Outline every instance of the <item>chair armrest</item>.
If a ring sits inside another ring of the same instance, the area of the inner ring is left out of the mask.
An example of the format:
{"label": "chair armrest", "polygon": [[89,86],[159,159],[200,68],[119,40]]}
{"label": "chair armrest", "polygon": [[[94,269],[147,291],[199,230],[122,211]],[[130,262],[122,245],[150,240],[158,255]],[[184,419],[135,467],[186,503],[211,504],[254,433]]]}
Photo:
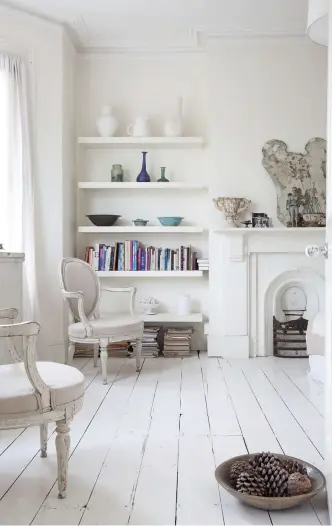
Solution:
{"label": "chair armrest", "polygon": [[38,399],[39,409],[42,411],[49,410],[51,405],[50,394],[50,389],[40,376],[36,364],[36,337],[40,330],[40,325],[35,322],[22,322],[22,323],[3,325],[0,326],[0,337],[5,337],[7,341],[10,351],[13,355],[13,348],[15,353],[20,356],[15,347],[14,337],[23,337],[23,359],[26,373]]}
{"label": "chair armrest", "polygon": [[5,309],[0,309],[0,319],[10,319],[8,320],[16,319],[18,315],[18,313],[17,309],[13,308],[9,308]]}
{"label": "chair armrest", "polygon": [[126,288],[103,288],[102,287],[101,292],[125,292],[130,293],[130,312],[133,316],[135,313],[135,307],[134,302],[135,304],[136,287],[128,287]]}
{"label": "chair armrest", "polygon": [[87,332],[87,336],[91,338],[93,331],[91,324],[89,322],[88,318],[86,316],[84,309],[84,297],[83,292],[80,291],[76,292],[72,292],[66,291],[62,288],[62,293],[64,298],[68,301],[71,299],[74,299],[78,301],[78,311],[80,319],[80,320],[84,326]]}

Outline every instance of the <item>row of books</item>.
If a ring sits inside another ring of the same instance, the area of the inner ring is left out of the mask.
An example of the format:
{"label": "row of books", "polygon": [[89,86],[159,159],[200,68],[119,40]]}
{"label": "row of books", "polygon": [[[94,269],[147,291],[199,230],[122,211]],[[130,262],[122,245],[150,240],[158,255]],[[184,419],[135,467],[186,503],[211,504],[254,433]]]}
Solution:
{"label": "row of books", "polygon": [[197,257],[197,252],[193,250],[191,246],[182,246],[176,249],[164,248],[158,248],[151,246],[145,246],[138,241],[132,241],[119,242],[109,246],[104,244],[98,244],[86,247],[85,256],[85,261],[91,265],[97,271],[179,271],[198,270]]}
{"label": "row of books", "polygon": [[165,331],[164,339],[163,354],[166,357],[185,357],[191,355],[191,342],[192,338],[193,330],[192,328],[170,328]]}

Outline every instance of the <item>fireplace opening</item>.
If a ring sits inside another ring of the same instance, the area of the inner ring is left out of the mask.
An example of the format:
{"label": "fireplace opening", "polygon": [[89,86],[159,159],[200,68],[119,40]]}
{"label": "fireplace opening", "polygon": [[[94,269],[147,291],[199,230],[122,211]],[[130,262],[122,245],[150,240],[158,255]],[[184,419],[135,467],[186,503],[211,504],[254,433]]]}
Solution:
{"label": "fireplace opening", "polygon": [[307,297],[305,292],[301,286],[297,285],[293,285],[283,290],[280,296],[280,310],[282,314],[278,320],[274,314],[273,319],[273,350],[275,356],[284,357],[307,357],[306,333],[308,325],[308,319],[304,318],[307,310]]}

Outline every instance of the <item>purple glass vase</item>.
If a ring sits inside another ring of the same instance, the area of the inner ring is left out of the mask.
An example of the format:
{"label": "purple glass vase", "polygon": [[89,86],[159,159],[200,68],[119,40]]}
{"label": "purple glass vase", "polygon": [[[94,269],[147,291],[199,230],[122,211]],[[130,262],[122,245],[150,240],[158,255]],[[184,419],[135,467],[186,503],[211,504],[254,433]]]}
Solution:
{"label": "purple glass vase", "polygon": [[142,161],[142,167],[140,172],[136,180],[138,182],[150,182],[150,177],[146,169],[146,158],[147,152],[142,151],[143,158]]}

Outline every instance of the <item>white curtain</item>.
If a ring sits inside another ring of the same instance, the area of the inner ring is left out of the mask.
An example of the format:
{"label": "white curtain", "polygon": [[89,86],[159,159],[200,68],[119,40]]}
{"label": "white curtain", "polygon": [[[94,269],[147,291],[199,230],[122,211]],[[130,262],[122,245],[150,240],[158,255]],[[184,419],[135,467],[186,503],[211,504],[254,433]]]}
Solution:
{"label": "white curtain", "polygon": [[31,131],[29,110],[28,81],[26,66],[22,58],[0,52],[0,241],[8,251],[25,253],[25,259],[23,281],[23,319],[33,319],[37,321],[39,317],[35,257],[35,231],[34,190],[32,164],[31,137]]}

